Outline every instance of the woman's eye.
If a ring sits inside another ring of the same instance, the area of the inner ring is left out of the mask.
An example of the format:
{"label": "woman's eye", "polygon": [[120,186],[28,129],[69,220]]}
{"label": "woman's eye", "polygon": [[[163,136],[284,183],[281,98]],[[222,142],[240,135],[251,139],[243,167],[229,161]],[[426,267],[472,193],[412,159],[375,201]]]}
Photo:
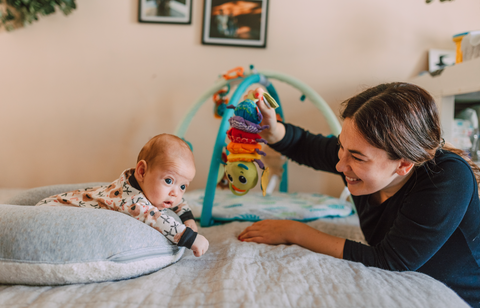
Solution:
{"label": "woman's eye", "polygon": [[168,178],[166,178],[165,181],[167,184],[172,184],[172,179]]}
{"label": "woman's eye", "polygon": [[358,158],[354,156],[351,157],[357,161],[363,161],[363,160]]}
{"label": "woman's eye", "polygon": [[185,190],[186,189],[186,185],[181,185],[180,189],[181,187],[181,190]]}

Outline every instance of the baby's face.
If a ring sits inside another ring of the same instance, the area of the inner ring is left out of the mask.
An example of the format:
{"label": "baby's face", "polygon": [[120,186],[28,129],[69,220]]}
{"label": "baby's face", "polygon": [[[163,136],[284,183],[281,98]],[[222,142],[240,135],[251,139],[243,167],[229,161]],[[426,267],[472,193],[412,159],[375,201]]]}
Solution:
{"label": "baby's face", "polygon": [[168,166],[155,166],[147,170],[145,177],[144,184],[142,188],[145,195],[152,204],[159,209],[170,208],[178,205],[181,201],[186,189],[195,176],[195,167],[193,163],[178,160]]}

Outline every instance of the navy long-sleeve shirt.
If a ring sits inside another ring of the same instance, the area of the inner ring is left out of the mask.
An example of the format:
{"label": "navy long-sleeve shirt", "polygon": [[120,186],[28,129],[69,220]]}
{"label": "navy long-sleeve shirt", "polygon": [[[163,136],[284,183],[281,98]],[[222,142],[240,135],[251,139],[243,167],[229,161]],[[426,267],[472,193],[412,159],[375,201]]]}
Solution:
{"label": "navy long-sleeve shirt", "polygon": [[[424,273],[446,284],[473,307],[480,307],[480,200],[478,194],[478,187],[473,173],[467,162],[459,156],[448,151],[439,150],[433,160],[413,170],[413,174],[399,191],[380,205],[369,204],[370,195],[352,196],[358,213],[361,228],[369,245],[346,240],[343,253],[343,259],[360,262],[366,265],[394,271],[416,271]],[[312,134],[296,126],[285,124],[286,134],[283,140],[270,146],[298,163],[312,167],[316,169],[339,174],[345,182],[345,176],[334,169],[339,160],[337,137],[328,137]]]}

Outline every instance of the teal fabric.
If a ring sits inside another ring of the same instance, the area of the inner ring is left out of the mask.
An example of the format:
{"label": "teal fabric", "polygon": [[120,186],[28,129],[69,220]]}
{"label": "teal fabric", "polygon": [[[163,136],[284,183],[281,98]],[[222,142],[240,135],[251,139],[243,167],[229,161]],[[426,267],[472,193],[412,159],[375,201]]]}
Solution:
{"label": "teal fabric", "polygon": [[[215,221],[258,221],[268,219],[286,219],[306,222],[321,218],[330,217],[344,217],[353,214],[353,205],[349,202],[321,194],[309,193],[287,193],[275,192],[269,195],[263,196],[261,192],[255,191],[242,196],[237,196],[233,194],[228,190],[216,190],[215,197],[212,209],[212,216]],[[205,196],[205,190],[196,190],[191,192],[187,192],[184,197],[194,212],[194,216],[198,217],[200,211],[201,211]]]}

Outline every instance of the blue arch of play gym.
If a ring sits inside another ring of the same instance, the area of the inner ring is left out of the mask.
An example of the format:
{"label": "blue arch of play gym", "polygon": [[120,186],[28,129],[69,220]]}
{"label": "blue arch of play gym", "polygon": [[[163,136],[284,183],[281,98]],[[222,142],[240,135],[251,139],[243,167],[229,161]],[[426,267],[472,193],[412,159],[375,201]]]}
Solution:
{"label": "blue arch of play gym", "polygon": [[[251,67],[251,71],[238,78],[227,80],[223,79],[219,81],[201,95],[188,111],[175,131],[175,135],[185,140],[185,135],[192,120],[199,108],[216,93],[223,88],[228,87],[232,89],[236,86],[235,90],[230,98],[229,105],[237,106],[249,86],[257,84],[265,87],[268,92],[277,102],[280,106],[276,110],[284,120],[282,105],[274,86],[270,81],[270,79],[284,82],[299,90],[302,94],[301,100],[307,99],[311,101],[320,111],[324,116],[330,128],[332,134],[338,135],[341,130],[341,125],[337,118],[329,106],[321,96],[306,84],[295,78],[284,74],[272,71],[257,71]],[[226,133],[229,128],[229,124],[228,120],[233,114],[233,109],[226,109],[223,113],[219,129],[217,134],[207,179],[200,223],[202,227],[212,226],[215,223],[212,217],[212,209],[215,196],[220,165],[222,164],[221,157],[223,150],[226,145]],[[282,192],[288,192],[288,174],[287,163],[285,163],[281,182],[278,189]]]}

